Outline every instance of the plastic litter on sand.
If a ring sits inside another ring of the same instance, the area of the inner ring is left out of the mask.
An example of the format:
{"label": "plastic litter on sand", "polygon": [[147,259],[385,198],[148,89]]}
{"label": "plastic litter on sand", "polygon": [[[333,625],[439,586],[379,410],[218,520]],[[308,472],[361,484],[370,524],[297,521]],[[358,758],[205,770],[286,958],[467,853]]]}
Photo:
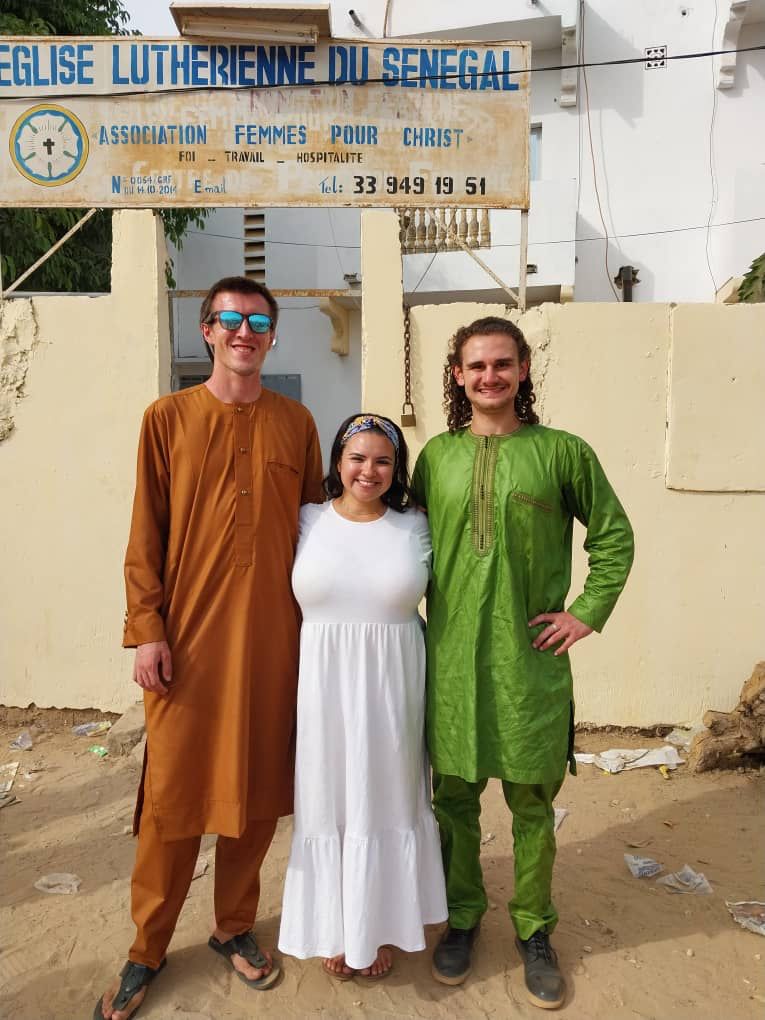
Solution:
{"label": "plastic litter on sand", "polygon": [[106,720],[94,721],[76,725],[72,727],[72,733],[77,736],[92,736],[107,732],[111,727],[112,723]]}
{"label": "plastic litter on sand", "polygon": [[20,763],[18,762],[9,762],[0,766],[0,796],[7,795],[12,788]]}
{"label": "plastic litter on sand", "polygon": [[624,853],[624,860],[633,876],[637,878],[649,878],[659,873],[663,868],[662,864],[650,858],[632,854]]}
{"label": "plastic litter on sand", "polygon": [[688,728],[678,727],[669,732],[664,739],[669,743],[679,748],[686,753],[690,750],[691,745],[696,734],[705,731],[706,727],[701,724]]}
{"label": "plastic litter on sand", "polygon": [[51,894],[73,894],[77,892],[81,883],[81,879],[78,876],[71,873],[51,873],[40,878],[34,883],[34,887],[39,891]]}
{"label": "plastic litter on sand", "polygon": [[657,879],[657,883],[665,886],[669,892],[675,893],[712,894],[713,890],[703,873],[697,873],[687,864],[680,870]]}
{"label": "plastic litter on sand", "polygon": [[556,807],[554,810],[555,821],[554,819],[554,830],[556,833],[569,813],[569,809],[562,807]]}
{"label": "plastic litter on sand", "polygon": [[576,753],[575,758],[578,764],[592,764],[604,771],[612,774],[637,768],[663,766],[669,769],[673,769],[685,762],[680,757],[675,747],[666,745],[661,748],[647,749],[611,749],[598,753]]}
{"label": "plastic litter on sand", "polygon": [[30,750],[33,746],[33,740],[30,732],[28,729],[22,731],[9,745],[12,749],[25,750]]}
{"label": "plastic litter on sand", "polygon": [[726,901],[726,905],[734,920],[744,928],[756,934],[765,935],[765,903],[758,901],[750,901],[730,902]]}

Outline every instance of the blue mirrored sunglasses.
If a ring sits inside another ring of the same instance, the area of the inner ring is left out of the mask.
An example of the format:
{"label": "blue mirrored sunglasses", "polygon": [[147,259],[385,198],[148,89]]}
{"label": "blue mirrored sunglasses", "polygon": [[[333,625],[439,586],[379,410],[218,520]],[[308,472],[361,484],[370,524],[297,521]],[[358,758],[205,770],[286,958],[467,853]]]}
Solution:
{"label": "blue mirrored sunglasses", "polygon": [[239,329],[246,317],[250,328],[255,334],[263,334],[268,332],[272,329],[273,321],[270,316],[260,313],[254,313],[247,316],[237,311],[231,310],[213,312],[211,317],[216,317],[221,327],[228,331],[235,331]]}

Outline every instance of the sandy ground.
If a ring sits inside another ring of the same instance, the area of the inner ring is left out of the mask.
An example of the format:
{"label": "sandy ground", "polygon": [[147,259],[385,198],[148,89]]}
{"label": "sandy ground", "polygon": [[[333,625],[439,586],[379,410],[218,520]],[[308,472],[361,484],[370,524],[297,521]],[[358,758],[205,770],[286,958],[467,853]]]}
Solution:
{"label": "sandy ground", "polygon": [[[577,778],[568,777],[557,803],[570,811],[560,830],[554,895],[562,918],[553,940],[570,983],[561,1018],[701,1018],[762,1019],[765,1000],[764,939],[737,927],[726,910],[725,900],[765,899],[763,774],[751,771],[689,776],[682,767],[667,781],[651,768],[610,776],[583,765]],[[133,933],[128,911],[129,879],[135,845],[125,830],[131,818],[138,769],[129,758],[100,759],[86,750],[93,741],[62,730],[40,733],[31,751],[14,752],[7,746],[20,730],[0,725],[0,761],[22,761],[14,791],[21,801],[0,811],[4,864],[0,889],[0,1016],[8,1020],[89,1020],[96,1000],[123,961]],[[253,1017],[393,1020],[397,1018],[495,1018],[544,1016],[525,1001],[522,971],[504,904],[512,890],[512,838],[499,784],[492,781],[484,798],[484,866],[491,908],[485,917],[472,975],[464,986],[452,989],[436,984],[430,976],[430,951],[440,931],[430,930],[427,952],[395,956],[394,972],[385,981],[336,983],[323,974],[317,961],[284,960],[284,979],[269,993],[250,992],[206,946],[212,901],[212,853],[208,873],[193,882],[163,974],[152,987],[140,1015],[145,1020],[242,1020]],[[715,890],[712,896],[671,895],[653,881],[633,879],[622,860],[625,852],[643,853],[674,871],[686,863],[705,873]],[[258,932],[264,946],[275,945],[291,824],[282,822],[265,867]],[[659,740],[596,732],[578,737],[578,750],[601,750],[615,746],[657,746]],[[69,897],[35,891],[34,881],[49,872],[73,872],[83,880],[79,892]],[[31,782],[21,774],[37,763],[45,769]],[[648,843],[631,852],[629,843]]]}

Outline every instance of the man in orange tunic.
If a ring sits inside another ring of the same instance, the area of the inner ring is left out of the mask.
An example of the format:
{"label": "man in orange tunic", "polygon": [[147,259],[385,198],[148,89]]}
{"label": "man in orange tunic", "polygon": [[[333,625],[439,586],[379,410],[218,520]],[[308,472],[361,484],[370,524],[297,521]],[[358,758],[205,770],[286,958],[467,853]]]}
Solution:
{"label": "man in orange tunic", "polygon": [[321,456],[314,422],[304,406],[261,387],[261,367],[273,341],[279,307],[264,285],[236,276],[215,283],[201,306],[200,327],[214,361],[207,383],[158,399],[145,412],[140,439],[135,500],[125,567],[127,599],[123,646],[136,648],[134,680],[145,692],[147,747],[134,824],[138,842],[132,882],[132,915],[138,931],[120,978],[95,1006],[95,1019],[125,1020],[137,1010],[151,981],[165,964],[165,955],[192,878],[202,834],[217,833],[215,879],[215,929],[208,945],[229,960],[238,976],[257,990],[272,986],[279,973],[269,954],[260,952],[252,932],[259,896],[259,871],[280,816],[292,813],[299,618],[290,583],[300,504],[321,501]]}

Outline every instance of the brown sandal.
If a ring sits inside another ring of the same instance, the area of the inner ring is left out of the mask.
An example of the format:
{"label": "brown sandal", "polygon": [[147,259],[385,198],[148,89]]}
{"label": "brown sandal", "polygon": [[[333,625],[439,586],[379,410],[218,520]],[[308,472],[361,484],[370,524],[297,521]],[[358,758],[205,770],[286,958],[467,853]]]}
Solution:
{"label": "brown sandal", "polygon": [[256,969],[263,969],[269,966],[269,962],[259,948],[253,932],[250,931],[234,936],[222,943],[215,936],[211,936],[208,941],[208,946],[214,951],[228,960],[237,977],[249,987],[255,990],[266,990],[272,987],[280,977],[281,969],[277,963],[272,962],[270,972],[257,979],[250,979],[234,967],[231,958],[234,954],[242,956],[248,964]]}
{"label": "brown sandal", "polygon": [[[166,965],[166,959],[163,959],[158,968],[154,969],[144,965],[128,961],[120,972],[121,981],[119,987],[112,1000],[111,1010],[123,1011],[135,995],[142,989],[148,986]],[[103,1012],[102,1007],[104,996],[102,995],[96,1005],[93,1015],[93,1020],[103,1020]],[[142,1005],[142,1001],[130,1014],[130,1020],[136,1016]]]}

